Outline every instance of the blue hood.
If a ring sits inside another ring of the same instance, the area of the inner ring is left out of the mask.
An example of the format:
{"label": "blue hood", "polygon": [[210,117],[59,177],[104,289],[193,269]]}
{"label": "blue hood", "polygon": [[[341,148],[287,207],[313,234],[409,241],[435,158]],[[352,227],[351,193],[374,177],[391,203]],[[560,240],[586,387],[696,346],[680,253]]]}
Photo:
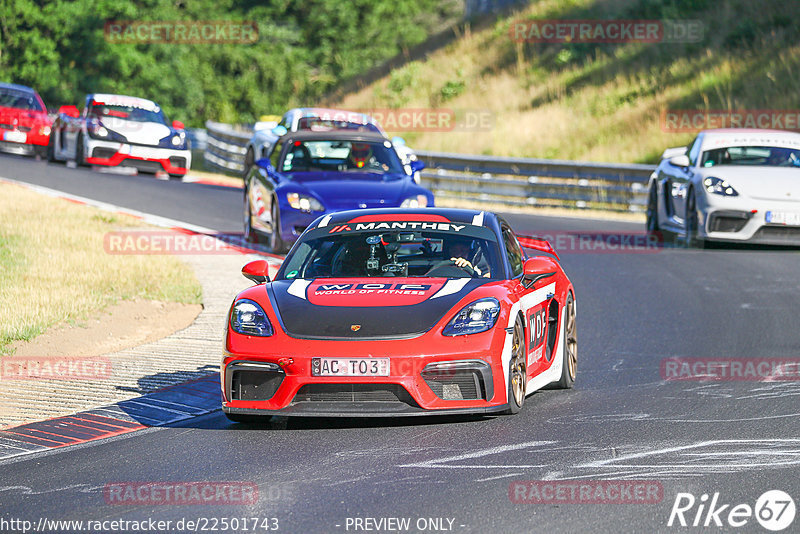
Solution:
{"label": "blue hood", "polygon": [[410,177],[400,174],[392,174],[348,172],[349,173],[319,171],[321,172],[297,172],[291,174],[291,181],[287,184],[293,184],[298,188],[314,195],[329,209],[338,210],[365,207],[382,207],[399,206],[402,201],[410,196],[425,193],[413,183]]}

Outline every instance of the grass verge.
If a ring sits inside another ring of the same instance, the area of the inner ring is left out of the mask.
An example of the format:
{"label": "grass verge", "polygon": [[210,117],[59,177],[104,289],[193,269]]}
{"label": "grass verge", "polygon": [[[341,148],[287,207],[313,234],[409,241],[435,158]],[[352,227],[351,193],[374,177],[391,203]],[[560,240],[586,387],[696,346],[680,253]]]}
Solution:
{"label": "grass verge", "polygon": [[142,299],[184,303],[200,303],[202,290],[189,266],[173,256],[111,255],[104,251],[104,237],[107,232],[129,228],[146,227],[133,217],[108,213],[97,209],[38,194],[16,185],[0,183],[0,354],[8,352],[8,345],[17,340],[30,340],[51,326],[65,322],[79,322],[120,300]]}
{"label": "grass verge", "polygon": [[[664,148],[687,145],[695,133],[667,131],[660,115],[669,110],[798,110],[796,88],[800,79],[800,2],[752,2],[748,0],[634,0],[623,2],[602,2],[595,0],[539,0],[483,29],[464,32],[447,46],[430,54],[425,60],[412,62],[330,105],[347,109],[424,108],[448,109],[460,112],[488,113],[492,122],[487,128],[459,128],[447,132],[421,130],[390,133],[405,137],[410,146],[424,150],[507,156],[638,163],[656,163]],[[615,43],[516,43],[508,32],[515,21],[528,20],[700,20],[704,32],[699,42]]]}

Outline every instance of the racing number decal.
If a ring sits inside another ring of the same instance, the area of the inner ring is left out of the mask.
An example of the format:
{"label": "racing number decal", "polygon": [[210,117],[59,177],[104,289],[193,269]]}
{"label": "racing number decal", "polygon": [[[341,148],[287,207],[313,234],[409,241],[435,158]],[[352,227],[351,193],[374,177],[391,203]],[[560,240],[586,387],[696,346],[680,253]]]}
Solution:
{"label": "racing number decal", "polygon": [[533,312],[530,317],[530,348],[532,349],[537,347],[544,341],[546,321],[546,312],[543,306]]}
{"label": "racing number decal", "polygon": [[530,323],[529,332],[530,332],[529,349],[528,366],[541,357],[543,353],[543,345],[546,337],[547,317],[546,307],[542,306],[532,312],[529,319]]}

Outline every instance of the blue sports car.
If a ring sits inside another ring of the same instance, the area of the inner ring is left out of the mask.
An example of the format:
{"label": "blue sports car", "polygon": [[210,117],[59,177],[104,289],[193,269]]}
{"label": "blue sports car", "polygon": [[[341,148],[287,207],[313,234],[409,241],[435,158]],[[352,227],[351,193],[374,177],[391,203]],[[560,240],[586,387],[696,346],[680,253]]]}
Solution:
{"label": "blue sports car", "polygon": [[284,253],[311,223],[321,215],[350,209],[392,207],[416,208],[434,206],[434,198],[432,192],[416,184],[412,176],[424,166],[419,160],[403,165],[389,139],[379,133],[344,131],[325,132],[298,132],[284,135],[271,148],[268,157],[258,160],[245,176],[244,189],[244,237],[252,242],[266,241],[274,253]]}

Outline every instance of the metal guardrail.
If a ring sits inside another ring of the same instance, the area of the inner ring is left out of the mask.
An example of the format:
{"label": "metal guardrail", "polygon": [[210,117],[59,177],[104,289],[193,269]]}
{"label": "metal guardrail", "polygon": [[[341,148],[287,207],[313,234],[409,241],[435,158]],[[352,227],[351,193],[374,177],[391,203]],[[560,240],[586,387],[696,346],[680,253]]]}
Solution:
{"label": "metal guardrail", "polygon": [[207,137],[207,145],[204,154],[204,159],[207,166],[213,169],[226,173],[232,173],[241,175],[244,169],[245,145],[252,135],[252,131],[248,131],[236,128],[230,125],[210,121],[206,121]]}
{"label": "metal guardrail", "polygon": [[[416,156],[427,164],[421,175],[422,184],[433,191],[437,199],[455,199],[520,207],[539,206],[635,212],[644,212],[647,199],[646,183],[655,167],[647,165],[618,164],[471,155],[418,151]],[[253,133],[224,124],[207,121],[208,143],[205,153],[205,164],[222,172],[239,174],[243,171],[244,147]]]}

